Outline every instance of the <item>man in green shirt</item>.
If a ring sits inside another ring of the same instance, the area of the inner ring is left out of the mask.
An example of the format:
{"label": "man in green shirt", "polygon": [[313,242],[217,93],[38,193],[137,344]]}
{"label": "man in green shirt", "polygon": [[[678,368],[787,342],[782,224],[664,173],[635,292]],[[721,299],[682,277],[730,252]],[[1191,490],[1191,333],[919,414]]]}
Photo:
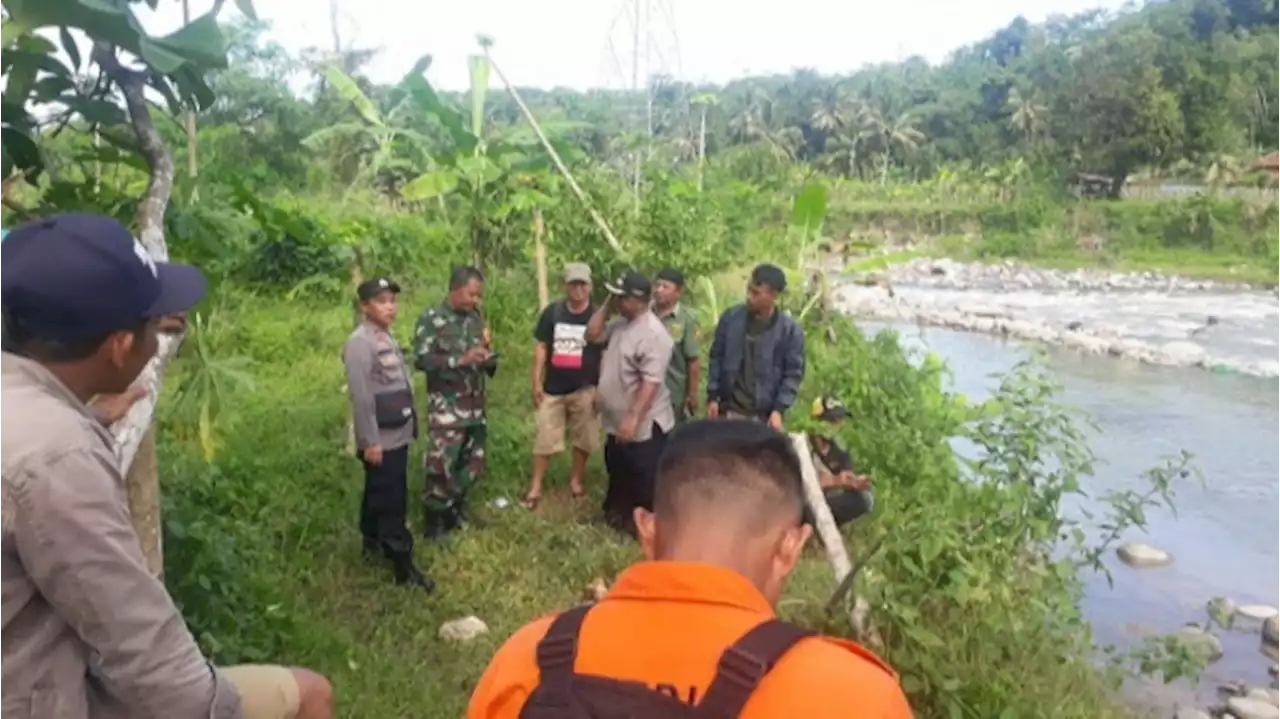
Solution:
{"label": "man in green shirt", "polygon": [[684,287],[683,273],[673,268],[665,268],[656,275],[653,291],[653,311],[667,329],[674,343],[672,354],[665,379],[677,424],[682,424],[695,415],[699,382],[699,365],[700,347],[697,320],[693,313],[680,303]]}

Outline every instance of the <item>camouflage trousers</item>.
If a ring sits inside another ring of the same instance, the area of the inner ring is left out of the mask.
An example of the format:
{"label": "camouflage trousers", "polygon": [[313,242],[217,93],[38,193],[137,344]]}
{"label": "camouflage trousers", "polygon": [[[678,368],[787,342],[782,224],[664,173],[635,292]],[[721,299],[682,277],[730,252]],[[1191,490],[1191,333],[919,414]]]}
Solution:
{"label": "camouflage trousers", "polygon": [[423,495],[423,504],[429,510],[446,511],[459,500],[464,499],[472,486],[478,481],[484,470],[487,427],[484,423],[476,425],[428,429],[424,465],[427,480]]}

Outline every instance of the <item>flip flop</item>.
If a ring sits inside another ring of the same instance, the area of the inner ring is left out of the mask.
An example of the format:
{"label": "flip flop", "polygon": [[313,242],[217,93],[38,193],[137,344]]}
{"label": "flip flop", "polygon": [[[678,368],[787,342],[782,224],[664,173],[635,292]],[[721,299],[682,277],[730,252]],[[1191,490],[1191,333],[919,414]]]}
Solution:
{"label": "flip flop", "polygon": [[541,497],[540,495],[527,495],[521,500],[521,504],[527,511],[535,511],[540,503]]}

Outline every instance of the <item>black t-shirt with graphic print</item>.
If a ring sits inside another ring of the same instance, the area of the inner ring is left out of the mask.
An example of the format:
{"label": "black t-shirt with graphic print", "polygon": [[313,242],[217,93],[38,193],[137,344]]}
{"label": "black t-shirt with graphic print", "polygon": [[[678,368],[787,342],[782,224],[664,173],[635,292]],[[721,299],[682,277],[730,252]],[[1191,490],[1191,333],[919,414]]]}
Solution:
{"label": "black t-shirt with graphic print", "polygon": [[543,389],[546,394],[557,396],[567,395],[585,387],[595,386],[598,380],[601,346],[587,343],[585,339],[586,326],[590,318],[599,307],[591,302],[583,313],[571,313],[566,301],[560,300],[549,304],[541,313],[534,332],[534,338],[547,346],[547,364],[544,372]]}

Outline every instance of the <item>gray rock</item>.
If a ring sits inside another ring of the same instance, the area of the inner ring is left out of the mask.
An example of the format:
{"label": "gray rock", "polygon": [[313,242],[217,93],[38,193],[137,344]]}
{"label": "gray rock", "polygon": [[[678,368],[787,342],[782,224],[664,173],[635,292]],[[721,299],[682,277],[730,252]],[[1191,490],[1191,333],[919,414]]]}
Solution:
{"label": "gray rock", "polygon": [[1148,568],[1165,566],[1172,562],[1172,556],[1167,552],[1146,544],[1135,542],[1130,542],[1119,547],[1116,551],[1118,557],[1128,565],[1139,568]]}
{"label": "gray rock", "polygon": [[1175,713],[1173,719],[1212,719],[1209,713],[1199,709],[1193,708],[1179,708]]}
{"label": "gray rock", "polygon": [[1266,702],[1246,697],[1233,697],[1227,700],[1227,713],[1237,719],[1280,719],[1280,708]]}
{"label": "gray rock", "polygon": [[1277,694],[1275,690],[1257,687],[1251,689],[1244,694],[1245,698],[1252,699],[1270,704],[1274,706],[1280,706],[1280,701],[1277,700]]}
{"label": "gray rock", "polygon": [[1236,608],[1235,613],[1240,619],[1258,622],[1265,622],[1269,619],[1273,619],[1280,615],[1280,610],[1274,607],[1263,605],[1252,604],[1250,605],[1243,605]]}
{"label": "gray rock", "polygon": [[1272,616],[1263,621],[1261,634],[1264,642],[1275,647],[1280,639],[1280,625],[1277,620],[1277,616]]}

